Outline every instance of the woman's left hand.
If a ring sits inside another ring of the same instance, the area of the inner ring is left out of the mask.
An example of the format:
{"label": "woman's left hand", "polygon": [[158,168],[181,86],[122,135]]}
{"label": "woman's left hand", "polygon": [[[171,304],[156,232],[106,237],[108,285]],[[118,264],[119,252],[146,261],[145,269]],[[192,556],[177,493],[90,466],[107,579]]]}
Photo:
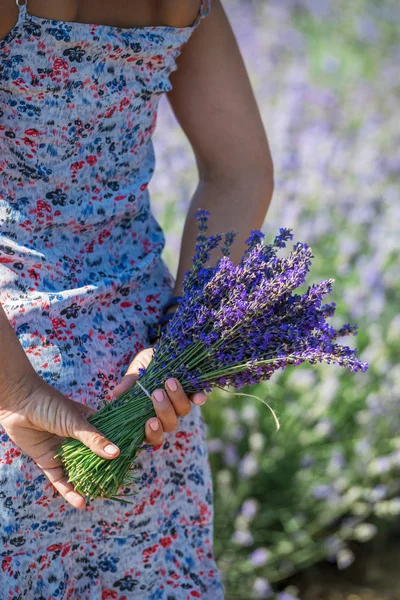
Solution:
{"label": "woman's left hand", "polygon": [[[162,443],[164,432],[172,432],[177,428],[178,422],[178,417],[183,417],[190,413],[191,407],[191,402],[198,405],[204,404],[207,398],[205,391],[200,391],[190,396],[186,395],[181,385],[177,379],[170,378],[164,382],[165,389],[159,388],[153,392],[152,397],[154,407],[157,417],[152,418],[147,421],[145,429],[146,436],[145,440],[148,445],[158,445]],[[153,348],[146,348],[137,354],[120,383],[114,388],[113,394],[116,399],[132,387],[135,383],[139,374],[139,368],[147,368],[153,356]]]}

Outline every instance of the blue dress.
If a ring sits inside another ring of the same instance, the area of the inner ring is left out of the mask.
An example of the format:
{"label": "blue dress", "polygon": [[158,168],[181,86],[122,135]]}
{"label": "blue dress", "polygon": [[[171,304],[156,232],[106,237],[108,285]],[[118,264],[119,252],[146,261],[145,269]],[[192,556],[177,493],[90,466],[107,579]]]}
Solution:
{"label": "blue dress", "polygon": [[[45,19],[31,15],[26,5],[19,5],[18,22],[0,43],[0,301],[33,367],[41,377],[71,399],[98,408],[121,379],[136,353],[148,345],[149,328],[158,320],[161,308],[171,293],[173,280],[161,257],[165,238],[150,209],[148,187],[155,165],[152,135],[156,124],[158,101],[172,87],[168,75],[177,68],[175,59],[209,10],[208,0],[203,0],[195,24],[181,28],[162,26],[125,28]],[[34,461],[19,449],[0,426],[0,600],[156,600],[220,599],[224,595],[212,551],[213,505],[210,469],[200,408],[194,405],[189,416],[179,420],[179,429],[166,435],[159,449],[146,449],[139,455],[140,479],[133,505],[105,500],[90,501],[84,511],[77,511],[61,497]]]}

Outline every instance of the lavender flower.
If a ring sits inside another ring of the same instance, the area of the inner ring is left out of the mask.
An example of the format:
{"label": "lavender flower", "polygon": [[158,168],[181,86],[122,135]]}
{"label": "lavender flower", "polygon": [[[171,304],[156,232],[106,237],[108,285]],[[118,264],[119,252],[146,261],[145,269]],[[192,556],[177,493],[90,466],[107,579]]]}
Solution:
{"label": "lavender flower", "polygon": [[[77,440],[66,440],[58,453],[75,487],[92,499],[101,496],[117,499],[116,493],[121,486],[134,483],[135,458],[143,443],[145,422],[156,413],[149,395],[169,377],[177,377],[188,394],[202,388],[210,391],[213,386],[233,386],[237,389],[269,379],[275,371],[306,362],[336,364],[354,371],[366,371],[367,365],[356,358],[356,350],[335,343],[337,338],[356,333],[356,326],[346,325],[337,331],[325,320],[336,312],[334,303],[323,305],[323,297],[332,291],[332,279],[311,285],[303,295],[293,293],[304,282],[314,257],[308,244],[297,242],[288,256],[282,259],[277,253],[293,237],[290,229],[281,228],[272,244],[263,244],[264,234],[254,230],[247,241],[247,247],[239,264],[233,264],[228,255],[235,236],[232,231],[226,235],[221,258],[215,266],[208,266],[211,253],[222,241],[223,235],[206,236],[209,212],[199,209],[197,217],[199,231],[192,268],[185,275],[182,298],[168,328],[155,348],[153,359],[147,369],[139,372],[138,384],[115,401],[107,404],[89,420],[122,450],[112,462],[97,456]],[[241,461],[240,474],[243,478],[251,477],[259,470],[254,456],[249,454]]]}
{"label": "lavender flower", "polygon": [[342,570],[347,568],[353,563],[355,558],[353,552],[346,548],[344,548],[339,550],[336,559],[338,568]]}
{"label": "lavender flower", "polygon": [[258,504],[256,500],[252,499],[247,499],[243,504],[241,508],[241,514],[245,517],[249,519],[251,519],[255,517],[257,513],[258,509]]}
{"label": "lavender flower", "polygon": [[232,541],[237,544],[241,546],[250,546],[254,543],[254,539],[252,535],[249,531],[245,530],[237,530],[239,531],[235,531],[232,537]]}
{"label": "lavender flower", "polygon": [[253,589],[254,593],[255,593],[257,598],[269,598],[273,595],[273,591],[271,586],[267,580],[263,578],[256,578],[254,582]]}
{"label": "lavender flower", "polygon": [[255,567],[260,567],[264,565],[268,562],[270,555],[270,554],[266,548],[257,548],[250,556],[250,560],[251,564]]}

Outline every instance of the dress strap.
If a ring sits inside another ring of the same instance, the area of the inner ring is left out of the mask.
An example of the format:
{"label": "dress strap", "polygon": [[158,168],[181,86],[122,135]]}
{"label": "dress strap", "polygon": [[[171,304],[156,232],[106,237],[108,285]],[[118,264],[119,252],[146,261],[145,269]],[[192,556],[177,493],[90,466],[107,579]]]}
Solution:
{"label": "dress strap", "polygon": [[27,14],[27,0],[24,1],[21,5],[20,0],[16,0],[16,5],[17,3],[19,13],[18,18],[19,20],[24,16]]}
{"label": "dress strap", "polygon": [[193,25],[193,27],[195,27],[199,24],[201,20],[209,14],[211,6],[211,0],[201,0],[201,3],[197,19]]}
{"label": "dress strap", "polygon": [[208,15],[210,11],[211,5],[211,0],[202,0],[201,6],[200,9],[200,17],[202,18]]}

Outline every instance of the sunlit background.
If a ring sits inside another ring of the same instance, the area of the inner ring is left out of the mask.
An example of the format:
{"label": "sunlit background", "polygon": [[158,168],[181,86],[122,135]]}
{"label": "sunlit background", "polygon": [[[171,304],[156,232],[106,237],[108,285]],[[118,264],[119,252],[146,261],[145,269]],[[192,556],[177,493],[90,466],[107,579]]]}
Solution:
{"label": "sunlit background", "polygon": [[[400,598],[400,454],[400,302],[399,238],[400,206],[400,3],[396,0],[267,0],[253,1],[225,0],[224,5],[246,62],[267,131],[275,165],[275,194],[263,229],[271,242],[281,226],[292,227],[295,240],[311,244],[315,258],[308,283],[334,276],[335,288],[329,300],[338,303],[333,325],[347,322],[358,323],[360,334],[348,342],[358,348],[360,358],[371,364],[368,373],[349,373],[331,365],[295,367],[248,392],[268,399],[280,418],[281,430],[277,433],[270,411],[259,401],[216,392],[203,411],[207,426],[210,458],[213,470],[215,511],[215,552],[224,580],[227,600],[275,599],[284,600],[395,600]],[[192,150],[166,103],[162,101],[155,138],[157,165],[151,189],[154,211],[167,235],[165,259],[175,274],[184,215],[197,182]]]}

